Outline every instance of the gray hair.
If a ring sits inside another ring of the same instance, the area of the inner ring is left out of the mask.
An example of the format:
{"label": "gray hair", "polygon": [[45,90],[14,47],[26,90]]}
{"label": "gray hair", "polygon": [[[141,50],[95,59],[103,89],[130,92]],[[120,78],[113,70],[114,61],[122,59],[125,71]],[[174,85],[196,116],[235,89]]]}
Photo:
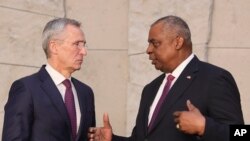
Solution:
{"label": "gray hair", "polygon": [[65,18],[57,18],[48,22],[45,27],[42,34],[42,46],[47,58],[49,57],[48,46],[49,46],[49,42],[54,39],[63,32],[66,26],[68,25],[72,25],[80,28],[81,27],[81,23],[73,19]]}
{"label": "gray hair", "polygon": [[171,16],[166,16],[159,19],[152,24],[151,27],[158,23],[163,23],[165,27],[169,29],[174,30],[175,33],[176,31],[176,34],[182,37],[183,37],[186,42],[187,45],[191,45],[192,47],[191,34],[190,30],[186,22],[181,18],[176,16],[170,15]]}

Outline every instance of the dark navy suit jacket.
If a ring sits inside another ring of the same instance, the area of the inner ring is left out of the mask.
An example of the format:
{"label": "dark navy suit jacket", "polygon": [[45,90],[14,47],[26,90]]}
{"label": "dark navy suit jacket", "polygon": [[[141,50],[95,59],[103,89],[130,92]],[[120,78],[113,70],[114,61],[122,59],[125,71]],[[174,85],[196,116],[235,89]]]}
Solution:
{"label": "dark navy suit jacket", "polygon": [[[66,108],[60,93],[53,81],[45,69],[43,65],[39,72],[29,76],[20,79],[14,82],[11,87],[8,100],[5,106],[5,113],[3,130],[2,141],[72,141],[71,136],[71,129],[70,122],[69,118],[67,114]],[[79,102],[81,115],[80,124],[77,137],[77,141],[83,141],[87,140],[87,133],[89,127],[94,127],[96,123],[95,118],[94,96],[91,88],[83,83],[73,78],[72,77],[72,82],[76,89]]]}
{"label": "dark navy suit jacket", "polygon": [[[114,135],[113,137],[113,141],[185,141],[229,141],[229,124],[244,124],[240,100],[240,95],[235,81],[230,73],[223,69],[204,62],[199,61],[197,57],[195,56],[182,72],[169,92],[161,109],[154,125],[151,131],[148,131],[148,116],[150,107],[165,76],[164,73],[144,87],[141,98],[138,115],[137,116],[136,123],[131,136],[127,138]],[[205,133],[201,138],[196,135],[190,135],[183,133],[176,129],[173,113],[177,111],[187,110],[186,101],[190,100],[201,112],[205,116],[206,120]]]}

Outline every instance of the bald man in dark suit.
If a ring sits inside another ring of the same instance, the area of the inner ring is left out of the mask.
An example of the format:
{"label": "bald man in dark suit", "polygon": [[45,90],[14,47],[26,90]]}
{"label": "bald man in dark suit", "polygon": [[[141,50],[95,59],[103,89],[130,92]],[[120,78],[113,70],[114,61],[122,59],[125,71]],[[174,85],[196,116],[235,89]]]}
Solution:
{"label": "bald man in dark suit", "polygon": [[175,16],[167,16],[158,20],[152,24],[149,32],[147,53],[154,67],[164,73],[158,77],[144,87],[141,97],[139,109],[136,120],[136,124],[130,137],[123,137],[112,134],[112,129],[107,114],[103,116],[104,126],[96,128],[90,128],[89,139],[91,141],[167,141],[229,141],[229,125],[234,124],[244,124],[243,116],[241,106],[240,95],[234,79],[230,73],[224,69],[218,67],[201,61],[192,52],[192,44],[190,31],[186,22],[179,17]]}

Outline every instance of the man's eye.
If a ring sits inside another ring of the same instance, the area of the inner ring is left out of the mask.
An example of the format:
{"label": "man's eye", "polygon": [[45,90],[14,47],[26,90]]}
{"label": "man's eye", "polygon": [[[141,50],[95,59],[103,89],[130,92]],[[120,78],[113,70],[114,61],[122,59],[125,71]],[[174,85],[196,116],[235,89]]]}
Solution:
{"label": "man's eye", "polygon": [[79,47],[86,47],[86,45],[87,47],[86,42],[78,41],[80,42],[77,42],[73,43],[74,46]]}
{"label": "man's eye", "polygon": [[72,43],[76,46],[80,45],[79,44],[79,42]]}
{"label": "man's eye", "polygon": [[161,44],[159,42],[152,42],[153,46],[157,47]]}

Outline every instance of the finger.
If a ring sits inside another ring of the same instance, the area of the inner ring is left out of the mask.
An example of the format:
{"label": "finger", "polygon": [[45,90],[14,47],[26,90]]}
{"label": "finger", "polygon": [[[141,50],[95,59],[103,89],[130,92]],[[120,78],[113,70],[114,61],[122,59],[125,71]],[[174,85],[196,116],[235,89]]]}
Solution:
{"label": "finger", "polygon": [[111,128],[110,122],[109,121],[109,117],[107,113],[104,113],[103,118],[104,129],[105,128]]}
{"label": "finger", "polygon": [[175,123],[179,123],[180,119],[180,116],[182,112],[178,111],[177,111],[173,113],[174,117],[174,121]]}
{"label": "finger", "polygon": [[94,135],[92,133],[88,133],[88,137],[89,139],[93,139]]}
{"label": "finger", "polygon": [[88,133],[88,137],[89,141],[92,141],[90,140],[95,141],[99,141],[100,139],[99,135],[95,135],[95,134]]}
{"label": "finger", "polygon": [[94,133],[88,133],[88,139],[94,139],[96,137]]}
{"label": "finger", "polygon": [[190,100],[186,100],[188,101],[186,102],[188,110],[191,111],[195,110],[196,108],[191,102]]}
{"label": "finger", "polygon": [[95,127],[90,127],[89,130],[90,133],[94,133],[96,131]]}
{"label": "finger", "polygon": [[179,118],[175,118],[174,121],[175,123],[179,123],[180,121],[180,119]]}
{"label": "finger", "polygon": [[177,111],[172,114],[176,117],[179,117],[181,113],[180,111]]}

